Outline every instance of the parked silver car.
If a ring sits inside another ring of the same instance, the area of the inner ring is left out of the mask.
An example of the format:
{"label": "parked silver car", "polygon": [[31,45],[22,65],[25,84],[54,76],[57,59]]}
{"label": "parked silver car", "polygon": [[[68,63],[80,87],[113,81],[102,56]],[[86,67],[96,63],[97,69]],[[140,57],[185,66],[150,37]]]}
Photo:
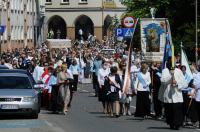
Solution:
{"label": "parked silver car", "polygon": [[38,118],[39,109],[40,109],[38,98],[38,93],[34,88],[33,84],[28,76],[29,75],[18,73],[1,73],[0,76],[0,114],[25,114],[29,115],[33,118]]}

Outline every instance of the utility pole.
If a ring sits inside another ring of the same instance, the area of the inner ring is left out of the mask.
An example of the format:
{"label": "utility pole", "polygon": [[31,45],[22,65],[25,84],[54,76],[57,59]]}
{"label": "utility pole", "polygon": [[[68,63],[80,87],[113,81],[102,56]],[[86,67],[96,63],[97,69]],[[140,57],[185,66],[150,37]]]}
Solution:
{"label": "utility pole", "polygon": [[196,0],[196,5],[195,3],[196,7],[195,6],[196,12],[195,10],[196,14],[195,12],[196,16],[195,14],[196,17],[196,44],[195,53],[196,61],[196,65],[199,65],[197,64],[198,62],[198,0]]}
{"label": "utility pole", "polygon": [[104,38],[104,0],[102,0],[102,41]]}

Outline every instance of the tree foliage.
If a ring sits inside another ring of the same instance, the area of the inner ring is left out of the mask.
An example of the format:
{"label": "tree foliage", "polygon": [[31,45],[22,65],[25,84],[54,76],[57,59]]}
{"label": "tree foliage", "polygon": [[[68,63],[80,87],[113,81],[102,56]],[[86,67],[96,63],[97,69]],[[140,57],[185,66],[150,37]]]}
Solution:
{"label": "tree foliage", "polygon": [[183,42],[184,47],[187,48],[188,54],[190,59],[194,61],[195,49],[195,0],[145,0],[123,0],[123,4],[127,6],[127,11],[123,16],[131,15],[137,18],[147,18],[151,17],[150,12],[150,8],[155,6],[156,10],[156,18],[168,18],[171,28],[173,40],[174,46],[175,44],[175,49],[176,53],[180,51],[180,43]]}

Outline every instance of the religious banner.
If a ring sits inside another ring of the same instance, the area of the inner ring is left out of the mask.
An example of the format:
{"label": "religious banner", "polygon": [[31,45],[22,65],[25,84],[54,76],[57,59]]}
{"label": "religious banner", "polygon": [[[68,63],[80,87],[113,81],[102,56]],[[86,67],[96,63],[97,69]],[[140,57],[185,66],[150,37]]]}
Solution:
{"label": "religious banner", "polygon": [[142,18],[140,24],[141,22],[141,48],[144,55],[145,60],[152,61],[159,61],[161,62],[163,57],[164,49],[166,41],[166,23],[164,18],[158,18],[154,19],[148,18]]}
{"label": "religious banner", "polygon": [[59,48],[59,49],[66,48],[71,48],[72,44],[71,46],[71,40],[65,39],[47,39],[48,42],[50,47],[48,48],[52,49]]}

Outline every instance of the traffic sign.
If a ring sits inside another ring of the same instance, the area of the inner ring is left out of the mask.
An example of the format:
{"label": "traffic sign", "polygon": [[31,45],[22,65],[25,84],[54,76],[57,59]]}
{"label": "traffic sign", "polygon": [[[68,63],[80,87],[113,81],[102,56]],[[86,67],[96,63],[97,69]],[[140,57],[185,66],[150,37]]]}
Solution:
{"label": "traffic sign", "polygon": [[5,31],[5,26],[0,26],[0,34],[3,34]]}
{"label": "traffic sign", "polygon": [[123,37],[123,28],[117,28],[116,31],[116,36],[119,37]]}
{"label": "traffic sign", "polygon": [[131,38],[133,36],[134,28],[117,28],[116,30],[116,34],[114,34],[118,37]]}
{"label": "traffic sign", "polygon": [[123,25],[128,28],[132,28],[133,27],[135,23],[135,19],[133,17],[129,16],[128,16],[124,18],[123,21]]}
{"label": "traffic sign", "polygon": [[128,37],[129,38],[133,36],[133,34],[134,28],[124,28],[124,35],[123,36],[127,38]]}

